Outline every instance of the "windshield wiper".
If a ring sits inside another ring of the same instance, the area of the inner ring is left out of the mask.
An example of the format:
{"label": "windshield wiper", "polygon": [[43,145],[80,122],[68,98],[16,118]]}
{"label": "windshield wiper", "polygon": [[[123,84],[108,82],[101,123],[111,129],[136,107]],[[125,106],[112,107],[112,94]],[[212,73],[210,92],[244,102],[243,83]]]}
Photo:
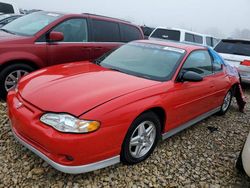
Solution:
{"label": "windshield wiper", "polygon": [[8,33],[16,35],[16,33],[10,31],[5,29],[0,29],[0,30],[5,32]]}

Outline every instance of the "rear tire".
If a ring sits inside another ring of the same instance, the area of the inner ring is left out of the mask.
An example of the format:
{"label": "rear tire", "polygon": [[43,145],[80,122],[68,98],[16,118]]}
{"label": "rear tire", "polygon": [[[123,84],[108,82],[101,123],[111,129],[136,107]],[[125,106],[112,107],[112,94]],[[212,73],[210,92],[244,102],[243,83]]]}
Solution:
{"label": "rear tire", "polygon": [[4,100],[6,100],[6,98],[8,91],[14,89],[21,77],[33,71],[34,70],[31,66],[24,64],[11,64],[3,69],[0,73],[0,98]]}
{"label": "rear tire", "polygon": [[121,161],[122,163],[130,165],[135,164],[143,161],[147,159],[151,154],[154,150],[160,138],[161,129],[161,125],[160,121],[158,117],[155,113],[151,112],[146,112],[135,119],[128,131],[125,138],[122,146],[121,155]]}
{"label": "rear tire", "polygon": [[223,100],[223,103],[219,112],[218,111],[218,115],[224,115],[228,110],[231,104],[232,99],[233,95],[232,89],[231,91],[230,89],[225,96]]}

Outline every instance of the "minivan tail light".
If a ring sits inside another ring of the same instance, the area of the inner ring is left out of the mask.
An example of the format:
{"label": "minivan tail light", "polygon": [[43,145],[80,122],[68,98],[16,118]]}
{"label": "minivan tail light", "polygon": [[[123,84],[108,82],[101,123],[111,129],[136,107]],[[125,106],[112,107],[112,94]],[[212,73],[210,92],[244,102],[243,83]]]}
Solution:
{"label": "minivan tail light", "polygon": [[241,65],[248,66],[250,66],[250,60],[245,60],[241,62]]}

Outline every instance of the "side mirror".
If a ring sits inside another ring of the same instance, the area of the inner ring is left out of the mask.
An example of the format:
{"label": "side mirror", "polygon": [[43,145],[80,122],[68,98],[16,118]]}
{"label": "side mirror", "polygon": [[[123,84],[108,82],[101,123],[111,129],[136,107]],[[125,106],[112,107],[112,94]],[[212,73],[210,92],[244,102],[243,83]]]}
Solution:
{"label": "side mirror", "polygon": [[63,33],[59,32],[57,32],[53,31],[49,33],[49,37],[48,38],[50,42],[59,42],[64,40],[64,37]]}
{"label": "side mirror", "polygon": [[180,79],[180,81],[184,82],[185,81],[195,82],[199,82],[203,80],[203,77],[199,74],[195,72],[191,71],[188,71],[184,73],[183,74]]}

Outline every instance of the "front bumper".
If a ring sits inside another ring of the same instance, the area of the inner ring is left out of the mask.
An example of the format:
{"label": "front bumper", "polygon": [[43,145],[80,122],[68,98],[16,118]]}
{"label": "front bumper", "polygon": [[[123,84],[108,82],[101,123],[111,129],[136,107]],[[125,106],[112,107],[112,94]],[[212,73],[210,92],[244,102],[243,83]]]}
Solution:
{"label": "front bumper", "polygon": [[119,132],[120,132],[120,126],[114,127],[101,128],[97,131],[89,134],[67,134],[59,132],[49,126],[43,124],[39,120],[43,112],[37,108],[23,100],[20,96],[16,95],[14,92],[10,92],[8,96],[8,113],[11,124],[12,132],[19,142],[39,156],[55,168],[60,171],[67,173],[75,174],[88,172],[114,164],[119,163],[120,159],[119,155],[121,143],[117,141],[119,134],[113,134]]}
{"label": "front bumper", "polygon": [[248,176],[250,177],[250,133],[245,144],[244,149],[243,147],[242,157],[242,161],[244,169]]}
{"label": "front bumper", "polygon": [[41,158],[53,167],[58,170],[65,173],[71,174],[75,174],[84,173],[107,167],[108,166],[119,163],[120,161],[120,156],[116,156],[105,160],[94,163],[89,164],[80,166],[67,166],[57,163],[49,158],[41,152],[20,138],[14,130],[12,129],[13,134],[18,141],[24,146],[30,150]]}

